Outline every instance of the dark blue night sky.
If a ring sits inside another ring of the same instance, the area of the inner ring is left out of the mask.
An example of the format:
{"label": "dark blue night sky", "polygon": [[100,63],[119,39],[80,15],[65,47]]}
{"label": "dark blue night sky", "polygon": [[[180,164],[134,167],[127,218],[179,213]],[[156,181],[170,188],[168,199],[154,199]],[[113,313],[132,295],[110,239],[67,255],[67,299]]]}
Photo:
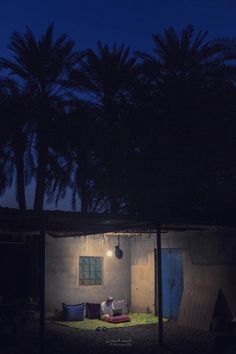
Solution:
{"label": "dark blue night sky", "polygon": [[[39,36],[50,23],[54,23],[56,35],[65,32],[77,43],[77,49],[85,49],[89,47],[95,47],[97,41],[100,40],[105,43],[111,43],[115,41],[119,43],[126,43],[133,50],[151,51],[153,46],[151,34],[161,32],[170,25],[180,30],[188,24],[193,24],[196,30],[209,30],[209,38],[236,35],[236,0],[120,0],[0,0],[0,56],[8,56],[7,46],[10,34],[15,30],[23,32],[26,24]],[[16,206],[14,191],[9,191],[0,200],[1,206]],[[70,204],[67,200],[58,205],[60,209],[70,208]]]}
{"label": "dark blue night sky", "polygon": [[164,28],[171,25],[179,29],[190,23],[195,25],[196,29],[208,30],[211,37],[214,36],[225,36],[235,34],[236,0],[118,0],[1,0],[0,22],[1,32],[0,51],[5,54],[5,48],[8,42],[9,36],[13,30],[23,31],[26,25],[30,26],[34,32],[40,34],[51,22],[55,23],[55,28],[57,33],[64,32],[68,33],[78,44],[79,48],[83,49],[90,46],[94,47],[98,39],[109,43],[115,41],[128,43],[135,51],[136,49],[151,51],[152,47],[151,33],[163,31]]}

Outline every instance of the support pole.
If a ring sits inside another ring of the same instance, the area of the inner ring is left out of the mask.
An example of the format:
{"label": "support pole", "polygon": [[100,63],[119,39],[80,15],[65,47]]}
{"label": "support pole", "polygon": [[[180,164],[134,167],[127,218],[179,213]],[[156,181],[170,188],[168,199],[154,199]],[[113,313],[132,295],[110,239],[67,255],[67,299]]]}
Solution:
{"label": "support pole", "polygon": [[158,326],[159,332],[159,344],[162,345],[163,345],[163,310],[162,303],[163,305],[162,296],[162,269],[161,264],[162,266],[161,257],[161,235],[160,226],[158,225],[156,230],[157,242],[157,258],[158,278],[158,308],[159,324],[159,328]]}
{"label": "support pole", "polygon": [[40,290],[39,288],[40,296],[40,347],[40,354],[44,354],[45,344],[45,229],[44,224],[43,217],[41,217],[40,228]]}

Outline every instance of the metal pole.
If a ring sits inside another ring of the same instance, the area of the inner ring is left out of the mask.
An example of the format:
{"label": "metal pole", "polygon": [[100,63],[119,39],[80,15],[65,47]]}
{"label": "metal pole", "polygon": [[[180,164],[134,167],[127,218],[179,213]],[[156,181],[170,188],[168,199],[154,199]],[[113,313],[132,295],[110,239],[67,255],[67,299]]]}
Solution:
{"label": "metal pole", "polygon": [[44,345],[45,337],[45,231],[43,219],[41,216],[40,229],[40,291],[40,342],[40,354],[44,354],[44,349],[45,349]]}
{"label": "metal pole", "polygon": [[162,296],[162,273],[161,264],[162,266],[161,257],[161,235],[160,226],[158,225],[156,230],[157,242],[157,258],[158,278],[158,306],[159,326],[158,325],[159,332],[159,344],[162,345],[163,345],[163,312],[162,303],[163,305]]}

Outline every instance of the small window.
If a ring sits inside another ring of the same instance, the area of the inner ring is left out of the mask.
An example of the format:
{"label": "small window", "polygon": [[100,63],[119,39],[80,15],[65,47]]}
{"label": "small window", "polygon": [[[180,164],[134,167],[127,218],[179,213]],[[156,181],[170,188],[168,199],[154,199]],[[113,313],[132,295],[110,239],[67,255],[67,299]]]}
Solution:
{"label": "small window", "polygon": [[79,260],[79,284],[82,285],[101,285],[102,283],[102,257],[86,257],[82,256]]}

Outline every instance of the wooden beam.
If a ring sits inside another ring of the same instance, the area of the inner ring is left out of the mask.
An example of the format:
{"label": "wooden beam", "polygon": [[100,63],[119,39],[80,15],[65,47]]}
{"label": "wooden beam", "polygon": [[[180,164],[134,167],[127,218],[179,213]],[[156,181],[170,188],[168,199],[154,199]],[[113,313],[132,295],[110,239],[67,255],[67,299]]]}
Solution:
{"label": "wooden beam", "polygon": [[156,229],[156,233],[157,239],[156,237],[157,243],[157,262],[158,282],[158,310],[159,324],[158,328],[159,332],[159,344],[162,345],[163,345],[163,310],[162,303],[163,305],[162,296],[162,269],[161,264],[162,266],[161,257],[161,232],[159,224]]}

